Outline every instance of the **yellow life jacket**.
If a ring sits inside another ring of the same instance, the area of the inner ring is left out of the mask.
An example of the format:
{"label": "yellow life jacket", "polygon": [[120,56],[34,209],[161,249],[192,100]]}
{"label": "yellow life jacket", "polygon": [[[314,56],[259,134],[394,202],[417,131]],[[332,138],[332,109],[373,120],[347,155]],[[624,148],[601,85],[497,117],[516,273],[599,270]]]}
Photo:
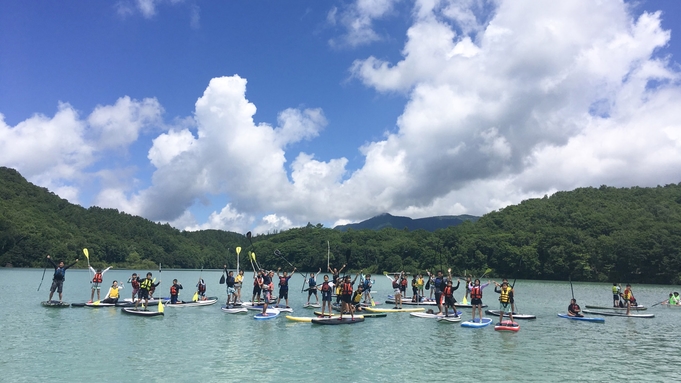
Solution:
{"label": "yellow life jacket", "polygon": [[111,288],[110,292],[109,297],[113,299],[118,298],[119,298],[119,287],[111,287]]}
{"label": "yellow life jacket", "polygon": [[510,294],[512,290],[511,286],[506,288],[502,288],[501,291],[500,295],[499,300],[501,303],[508,303],[510,300]]}
{"label": "yellow life jacket", "polygon": [[146,290],[150,290],[152,286],[153,282],[152,280],[147,278],[148,279],[144,279],[140,284],[140,288]]}

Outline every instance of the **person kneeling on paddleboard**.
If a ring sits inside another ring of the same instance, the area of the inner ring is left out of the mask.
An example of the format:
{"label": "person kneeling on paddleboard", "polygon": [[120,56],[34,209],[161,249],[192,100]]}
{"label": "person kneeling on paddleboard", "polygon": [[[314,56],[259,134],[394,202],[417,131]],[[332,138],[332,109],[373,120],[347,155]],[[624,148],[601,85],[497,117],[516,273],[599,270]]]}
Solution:
{"label": "person kneeling on paddleboard", "polygon": [[576,299],[572,298],[570,305],[568,307],[568,313],[567,311],[568,316],[577,317],[583,317],[583,314],[581,314],[581,310],[580,306],[576,303]]}
{"label": "person kneeling on paddleboard", "polygon": [[352,300],[352,304],[354,308],[355,311],[361,311],[363,310],[362,306],[363,284],[359,284],[356,291],[353,293]]}

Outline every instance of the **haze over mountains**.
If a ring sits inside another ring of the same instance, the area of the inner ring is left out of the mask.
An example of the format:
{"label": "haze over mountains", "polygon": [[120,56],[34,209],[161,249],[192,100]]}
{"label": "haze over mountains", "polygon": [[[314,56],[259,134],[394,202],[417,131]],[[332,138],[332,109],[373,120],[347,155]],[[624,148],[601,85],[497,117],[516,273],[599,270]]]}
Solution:
{"label": "haze over mountains", "polygon": [[476,222],[480,217],[469,215],[447,216],[439,216],[414,219],[408,217],[394,216],[388,213],[385,213],[358,223],[337,226],[333,228],[342,231],[346,231],[349,229],[359,230],[363,229],[378,230],[386,228],[405,229],[412,231],[421,229],[431,232],[452,226],[457,226],[466,221]]}

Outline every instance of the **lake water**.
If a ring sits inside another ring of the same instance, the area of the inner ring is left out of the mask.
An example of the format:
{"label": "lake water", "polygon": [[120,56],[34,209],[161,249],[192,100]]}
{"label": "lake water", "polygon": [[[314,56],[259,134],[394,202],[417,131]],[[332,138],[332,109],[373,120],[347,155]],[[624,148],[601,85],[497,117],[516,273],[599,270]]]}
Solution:
{"label": "lake water", "polygon": [[[316,380],[357,382],[466,381],[679,381],[681,365],[681,341],[678,324],[681,320],[681,308],[653,307],[644,312],[656,314],[654,319],[606,317],[605,324],[580,322],[557,318],[556,313],[565,312],[571,296],[568,282],[517,281],[516,300],[520,312],[538,315],[534,321],[519,321],[521,329],[518,333],[496,332],[493,328],[471,329],[398,313],[348,326],[321,326],[288,321],[284,315],[272,320],[256,321],[249,315],[224,314],[219,305],[188,308],[167,308],[163,317],[145,318],[123,315],[118,308],[45,308],[39,304],[48,297],[52,274],[48,268],[41,290],[37,292],[43,269],[0,269],[0,381],[9,382],[141,382],[190,382],[259,381],[304,382]],[[67,270],[63,300],[74,303],[90,300],[88,270]],[[574,292],[579,304],[611,305],[611,284],[574,283]],[[190,301],[200,270],[163,270],[158,291],[167,296],[172,279],[177,278],[185,287],[180,297]],[[639,302],[647,306],[661,301],[680,286],[635,285],[633,290]],[[308,294],[299,292],[303,279],[297,274],[290,281],[290,302],[296,316],[311,316],[312,310],[301,308]],[[200,274],[208,284],[207,296],[218,296],[223,304],[226,297],[224,286],[217,284],[222,271],[204,271]],[[377,301],[383,302],[391,289],[387,277],[376,276]],[[133,271],[111,270],[104,275],[104,286],[115,280],[127,280]],[[485,290],[483,301],[496,309],[497,296],[490,287]],[[122,292],[123,297],[130,296],[131,288],[128,284]],[[470,310],[464,309],[464,318],[470,317]],[[461,287],[455,294],[461,300]]]}

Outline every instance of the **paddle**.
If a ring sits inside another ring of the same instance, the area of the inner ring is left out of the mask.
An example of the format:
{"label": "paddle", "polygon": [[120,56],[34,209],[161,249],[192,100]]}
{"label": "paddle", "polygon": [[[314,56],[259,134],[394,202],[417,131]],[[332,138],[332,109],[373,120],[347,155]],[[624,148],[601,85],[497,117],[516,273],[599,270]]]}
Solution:
{"label": "paddle", "polygon": [[327,271],[330,267],[330,243],[331,242],[327,241]]}
{"label": "paddle", "polygon": [[485,278],[484,277],[485,275],[491,271],[493,270],[491,268],[487,268],[485,272],[479,279]]}
{"label": "paddle", "polygon": [[571,280],[571,276],[569,276],[570,288],[571,286],[572,299],[576,299],[574,297],[574,293],[573,286]]}
{"label": "paddle", "polygon": [[662,304],[666,302],[668,302],[668,300],[664,300],[664,301],[657,303],[656,303],[649,307],[654,307],[658,305]]}
{"label": "paddle", "polygon": [[46,271],[47,265],[46,263],[46,265],[43,272],[42,276],[41,281],[37,290],[38,291],[39,291],[43,282],[44,276]]}
{"label": "paddle", "polygon": [[[164,313],[164,307],[162,303],[163,299],[159,298],[158,305],[158,312]],[[161,268],[161,263],[159,263],[159,276],[160,278]]]}
{"label": "paddle", "polygon": [[241,247],[236,247],[235,250],[236,250],[237,258],[236,273],[238,274],[240,269],[239,262],[239,256],[241,251]]}
{"label": "paddle", "polygon": [[[89,259],[89,253],[87,248],[83,248],[83,252],[87,260],[88,267],[89,273],[90,274],[91,274],[91,270]],[[90,278],[90,283],[92,283],[92,278]]]}

